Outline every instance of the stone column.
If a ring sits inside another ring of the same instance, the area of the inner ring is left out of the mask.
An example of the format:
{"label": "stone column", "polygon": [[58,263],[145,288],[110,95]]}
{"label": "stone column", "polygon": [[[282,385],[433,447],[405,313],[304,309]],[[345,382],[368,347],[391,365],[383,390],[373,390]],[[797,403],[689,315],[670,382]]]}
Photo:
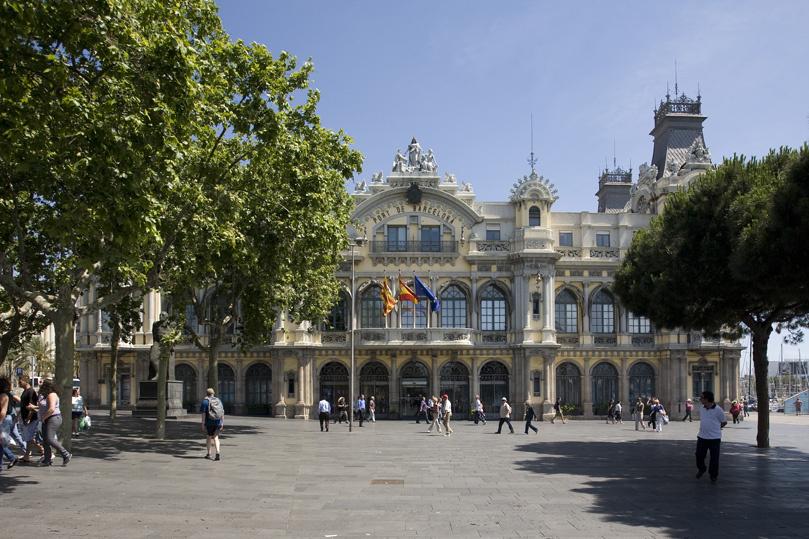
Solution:
{"label": "stone column", "polygon": [[626,357],[621,358],[620,379],[620,396],[619,398],[625,410],[629,411],[631,404],[629,401],[629,384],[628,361]]}
{"label": "stone column", "polygon": [[472,391],[472,398],[474,399],[475,395],[479,395],[480,391],[479,368],[479,359],[473,356],[471,362],[471,373],[472,381],[471,385]]}
{"label": "stone column", "polygon": [[478,329],[477,302],[477,272],[473,272],[471,275],[471,296],[469,304],[470,304],[470,326],[473,331]]}
{"label": "stone column", "polygon": [[588,358],[584,361],[583,392],[583,409],[584,417],[589,418],[593,418],[592,386],[591,369],[592,360]]}
{"label": "stone column", "polygon": [[302,354],[298,354],[298,361],[296,381],[296,392],[295,415],[295,419],[307,419],[305,397],[304,389],[305,385],[305,360]]}
{"label": "stone column", "polygon": [[544,415],[553,412],[552,406],[556,398],[555,373],[553,368],[554,358],[550,357],[544,357],[543,367],[544,371],[543,389],[544,393],[543,411]]}
{"label": "stone column", "polygon": [[234,406],[236,413],[242,414],[246,412],[246,393],[245,388],[246,382],[245,377],[244,358],[240,357],[235,360],[236,367],[235,372],[235,401]]}
{"label": "stone column", "polygon": [[431,393],[435,395],[440,398],[440,373],[438,367],[438,358],[434,354],[431,358]]}
{"label": "stone column", "polygon": [[590,286],[589,282],[584,282],[583,287],[582,321],[582,325],[583,325],[581,333],[583,337],[583,344],[587,343],[591,343],[590,328],[589,305],[589,294]]}
{"label": "stone column", "polygon": [[552,336],[555,334],[555,295],[554,291],[555,287],[555,277],[552,272],[547,275],[543,276],[543,301],[544,305],[543,320],[543,342],[555,342],[555,337]]}
{"label": "stone column", "polygon": [[399,414],[399,382],[398,361],[396,355],[392,354],[390,363],[391,367],[389,381],[389,412],[392,419],[400,417]]}
{"label": "stone column", "polygon": [[283,366],[283,359],[274,353],[272,357],[273,395],[274,407],[274,416],[286,418],[286,389],[284,381],[285,372]]}

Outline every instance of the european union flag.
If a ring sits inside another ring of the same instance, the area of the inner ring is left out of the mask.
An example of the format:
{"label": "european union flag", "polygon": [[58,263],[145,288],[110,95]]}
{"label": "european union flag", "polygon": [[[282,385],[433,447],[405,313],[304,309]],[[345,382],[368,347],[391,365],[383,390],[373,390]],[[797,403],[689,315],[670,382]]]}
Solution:
{"label": "european union flag", "polygon": [[433,312],[440,312],[440,301],[432,291],[416,276],[414,276],[414,288],[417,296],[423,296],[427,297],[430,301],[431,308]]}

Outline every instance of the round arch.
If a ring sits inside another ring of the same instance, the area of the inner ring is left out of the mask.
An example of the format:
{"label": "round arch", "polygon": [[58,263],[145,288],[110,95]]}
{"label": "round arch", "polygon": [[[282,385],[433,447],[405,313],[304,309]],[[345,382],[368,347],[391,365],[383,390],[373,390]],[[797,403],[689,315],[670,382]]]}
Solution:
{"label": "round arch", "polygon": [[453,415],[460,419],[469,416],[470,396],[470,372],[468,367],[463,362],[455,360],[451,360],[444,363],[440,368],[440,394],[447,394],[452,404]]}
{"label": "round arch", "polygon": [[620,399],[619,386],[619,375],[618,370],[614,364],[607,360],[603,360],[592,367],[591,371],[593,412],[596,415],[605,415],[610,401],[614,401]]}
{"label": "round arch", "polygon": [[656,371],[653,365],[642,359],[632,364],[629,368],[629,404],[633,406],[639,396],[644,400],[654,395],[656,391]]}
{"label": "round arch", "polygon": [[557,365],[555,372],[556,391],[556,395],[562,405],[566,404],[575,406],[575,410],[573,414],[582,414],[581,387],[581,381],[582,377],[580,368],[574,363],[567,361]]}
{"label": "round arch", "polygon": [[345,364],[337,360],[333,360],[322,365],[318,373],[319,387],[319,395],[320,399],[324,399],[330,403],[333,413],[335,412],[337,400],[343,396],[348,404],[350,402],[349,387],[349,369]]}
{"label": "round arch", "polygon": [[479,376],[480,396],[487,417],[498,417],[503,397],[509,398],[510,392],[510,375],[508,367],[502,362],[497,360],[490,360],[483,364],[480,368]]}
{"label": "round arch", "polygon": [[235,371],[233,367],[227,363],[220,361],[217,366],[218,380],[217,396],[220,398],[227,413],[232,413],[234,408],[236,389],[236,384]]}
{"label": "round arch", "polygon": [[367,361],[360,369],[359,376],[359,381],[360,393],[365,395],[367,403],[373,395],[376,405],[376,416],[385,417],[389,412],[389,376],[388,369],[380,362],[376,360]]}
{"label": "round arch", "polygon": [[399,412],[402,417],[411,417],[417,414],[420,401],[422,396],[427,397],[429,393],[429,385],[430,373],[429,369],[423,362],[413,359],[404,364],[400,369],[399,374],[399,386],[400,391],[399,404]]}
{"label": "round arch", "polygon": [[183,408],[190,412],[197,412],[198,405],[200,400],[197,394],[197,383],[198,377],[196,369],[191,363],[179,362],[175,366],[175,371],[174,373],[175,379],[181,381],[183,386],[183,395],[182,400],[183,404]]}
{"label": "round arch", "polygon": [[245,389],[247,413],[254,415],[270,415],[272,411],[272,369],[268,364],[261,362],[255,362],[250,365],[245,372]]}

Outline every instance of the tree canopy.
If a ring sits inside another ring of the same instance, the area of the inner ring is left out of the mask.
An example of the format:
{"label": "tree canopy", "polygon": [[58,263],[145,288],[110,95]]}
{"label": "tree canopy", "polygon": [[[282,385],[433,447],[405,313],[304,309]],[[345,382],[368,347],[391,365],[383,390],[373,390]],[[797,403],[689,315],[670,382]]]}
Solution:
{"label": "tree canopy", "polygon": [[[649,228],[638,232],[616,276],[615,288],[625,305],[634,312],[649,317],[658,327],[694,329],[714,334],[727,331],[738,335],[742,329],[751,333],[759,402],[768,403],[766,344],[775,323],[798,331],[809,312],[809,297],[805,280],[806,256],[801,247],[809,238],[807,219],[809,202],[809,148],[805,146],[798,150],[783,148],[759,159],[734,156],[696,180],[688,189],[670,196],[662,214],[654,219]],[[758,446],[769,447],[769,409],[759,405]]]}

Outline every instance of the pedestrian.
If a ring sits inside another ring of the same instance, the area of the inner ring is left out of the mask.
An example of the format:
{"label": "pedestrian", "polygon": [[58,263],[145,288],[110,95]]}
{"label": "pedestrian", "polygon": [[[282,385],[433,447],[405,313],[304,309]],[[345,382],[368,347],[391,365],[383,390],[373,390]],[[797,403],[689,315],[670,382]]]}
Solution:
{"label": "pedestrian", "polygon": [[613,422],[622,424],[623,423],[622,418],[622,406],[620,402],[621,401],[617,401],[614,406],[613,411]]}
{"label": "pedestrian", "polygon": [[3,456],[7,459],[9,469],[16,464],[17,459],[11,449],[11,431],[13,423],[11,412],[13,408],[13,402],[11,394],[11,385],[10,381],[6,376],[0,377],[0,447],[3,451],[0,454],[0,471],[2,471]]}
{"label": "pedestrian", "polygon": [[497,434],[501,434],[502,427],[504,423],[508,424],[510,430],[510,434],[514,434],[515,432],[511,424],[510,419],[511,411],[512,411],[511,407],[508,403],[506,397],[502,397],[501,401],[502,401],[500,408],[500,416],[498,429]]}
{"label": "pedestrian", "polygon": [[347,405],[343,396],[340,396],[337,401],[338,417],[338,422],[342,423],[344,419],[348,425],[348,420]]}
{"label": "pedestrian", "polygon": [[37,393],[30,384],[30,377],[27,375],[22,375],[19,379],[19,385],[23,388],[23,392],[20,398],[20,417],[19,421],[23,441],[24,453],[20,462],[27,464],[31,462],[30,456],[34,445],[38,448],[40,457],[44,455],[44,449],[40,441],[39,429],[40,423],[37,413]]}
{"label": "pedestrian", "polygon": [[327,433],[329,430],[330,415],[331,409],[330,403],[323,397],[318,404],[318,408],[320,428],[321,432],[324,432],[324,426]]}
{"label": "pedestrian", "polygon": [[739,416],[741,412],[741,405],[735,400],[731,402],[730,412],[733,420],[733,424],[737,424],[740,423]]}
{"label": "pedestrian", "polygon": [[567,422],[563,414],[561,402],[560,398],[557,398],[553,406],[554,410],[554,417],[551,421],[552,424],[555,424],[555,420],[558,418],[562,419],[563,424]]}
{"label": "pedestrian", "polygon": [[416,423],[419,424],[423,416],[426,423],[431,424],[433,418],[432,417],[433,399],[426,399],[422,394],[420,401],[419,406],[416,417]]}
{"label": "pedestrian", "polygon": [[453,432],[453,431],[450,425],[450,421],[452,416],[452,404],[447,394],[442,395],[442,396],[442,407],[443,423],[446,436],[450,436]]}
{"label": "pedestrian", "polygon": [[375,423],[375,412],[376,406],[375,397],[371,396],[368,403],[369,420],[374,423]]}
{"label": "pedestrian", "polygon": [[795,402],[795,407],[796,415],[801,415],[802,402],[798,396]]}
{"label": "pedestrian", "polygon": [[662,433],[664,423],[668,422],[667,421],[667,413],[662,405],[659,400],[660,399],[655,398],[653,408],[655,430]]}
{"label": "pedestrian", "polygon": [[719,470],[719,459],[721,439],[721,429],[727,425],[725,414],[721,407],[715,405],[713,392],[705,391],[701,394],[700,400],[704,408],[700,411],[700,425],[696,449],[697,480],[706,472],[705,459],[708,451],[710,451],[710,461],[707,469],[712,483],[717,482]]}
{"label": "pedestrian", "polygon": [[525,434],[528,435],[529,429],[533,430],[538,435],[538,428],[532,425],[532,421],[535,417],[535,412],[531,406],[529,401],[525,401]]}
{"label": "pedestrian", "polygon": [[[202,415],[202,428],[206,433],[206,446],[207,452],[205,458],[211,460],[220,461],[220,441],[219,436],[224,427],[224,408],[221,400],[215,396],[215,390],[209,387],[206,391],[206,396],[203,400],[200,407],[200,411]],[[215,457],[212,457],[212,449],[215,449]]]}
{"label": "pedestrian", "polygon": [[57,437],[58,431],[62,424],[63,420],[60,409],[60,401],[56,385],[50,380],[45,380],[40,385],[40,390],[38,396],[38,415],[42,424],[42,428],[44,447],[44,455],[39,464],[45,466],[51,466],[52,462],[54,449],[59,453],[63,460],[62,465],[66,466],[70,461],[73,455],[65,449],[59,441]]}
{"label": "pedestrian", "polygon": [[366,402],[364,394],[361,394],[356,404],[356,410],[359,423],[359,427],[363,427],[364,416],[366,411]]}
{"label": "pedestrian", "polygon": [[432,415],[432,421],[426,432],[430,433],[435,425],[438,433],[441,434],[442,430],[440,420],[440,405],[439,401],[437,397],[434,396],[430,399],[433,404]]}
{"label": "pedestrian", "polygon": [[749,417],[749,413],[750,401],[749,397],[744,397],[743,400],[743,418]]}
{"label": "pedestrian", "polygon": [[637,397],[636,402],[634,406],[634,412],[635,430],[638,431],[639,430],[639,426],[643,428],[644,432],[646,430],[646,426],[644,422],[644,404],[641,397]]}
{"label": "pedestrian", "polygon": [[474,423],[478,424],[480,420],[484,426],[486,423],[484,408],[479,395],[475,395],[474,414]]}
{"label": "pedestrian", "polygon": [[682,421],[686,421],[687,418],[689,422],[692,422],[692,414],[693,404],[692,399],[688,398],[686,402],[685,408],[686,410],[685,415]]}
{"label": "pedestrian", "polygon": [[[8,469],[14,467],[20,460],[15,455],[11,448],[11,444],[15,444],[25,453],[27,445],[20,433],[19,424],[19,414],[17,410],[17,405],[20,401],[20,398],[13,394],[10,389],[10,380],[9,383],[9,389],[6,393],[9,399],[6,414],[10,423],[8,435],[10,440],[8,445],[2,449],[8,461]],[[0,463],[3,461],[0,457]]]}
{"label": "pedestrian", "polygon": [[614,401],[611,399],[608,404],[607,411],[606,423],[614,423],[614,417],[613,419],[614,409]]}
{"label": "pedestrian", "polygon": [[80,393],[80,388],[73,388],[72,391],[72,436],[79,436],[79,424],[82,417],[88,414],[87,408]]}

